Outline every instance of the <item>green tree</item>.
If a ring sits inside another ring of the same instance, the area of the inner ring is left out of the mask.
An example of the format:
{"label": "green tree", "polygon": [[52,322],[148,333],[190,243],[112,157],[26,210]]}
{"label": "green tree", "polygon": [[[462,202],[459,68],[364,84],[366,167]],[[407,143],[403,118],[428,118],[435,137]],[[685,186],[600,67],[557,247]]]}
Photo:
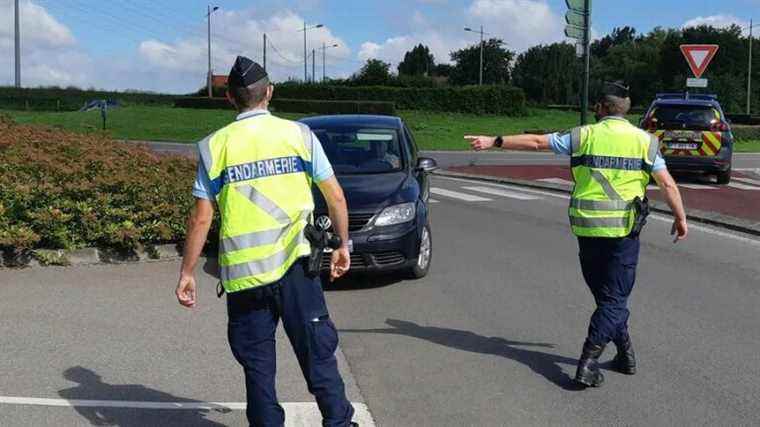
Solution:
{"label": "green tree", "polygon": [[355,83],[362,85],[387,85],[392,79],[390,72],[390,64],[378,59],[369,59],[354,78]]}
{"label": "green tree", "polygon": [[[483,84],[506,84],[510,82],[510,63],[514,57],[514,52],[502,47],[504,41],[493,38],[484,42],[483,67]],[[451,59],[455,64],[452,70],[450,78],[450,83],[458,85],[467,85],[478,84],[479,80],[480,58],[480,45],[476,44],[451,53]]]}
{"label": "green tree", "polygon": [[397,67],[399,75],[414,76],[420,76],[422,75],[429,76],[435,67],[434,57],[427,46],[420,44],[409,51],[405,52],[404,60]]}
{"label": "green tree", "polygon": [[581,69],[581,64],[576,55],[575,46],[567,43],[557,43],[549,45],[534,47],[524,52],[517,57],[512,74],[513,83],[524,90],[527,98],[530,102],[544,104],[577,104]]}

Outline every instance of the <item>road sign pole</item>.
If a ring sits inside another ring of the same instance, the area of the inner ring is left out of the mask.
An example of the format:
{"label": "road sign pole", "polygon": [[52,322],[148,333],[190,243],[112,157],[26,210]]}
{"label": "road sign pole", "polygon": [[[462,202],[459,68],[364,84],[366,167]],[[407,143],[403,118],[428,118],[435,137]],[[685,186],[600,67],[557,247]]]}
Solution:
{"label": "road sign pole", "polygon": [[587,125],[587,118],[589,99],[590,62],[590,16],[591,12],[590,7],[590,0],[584,0],[584,6],[585,10],[584,19],[584,36],[583,40],[584,46],[584,74],[582,88],[581,111],[581,125]]}
{"label": "road sign pole", "polygon": [[752,56],[753,34],[753,22],[751,19],[750,23],[749,36],[749,59],[748,70],[747,93],[747,115],[751,115],[751,91],[752,69]]}

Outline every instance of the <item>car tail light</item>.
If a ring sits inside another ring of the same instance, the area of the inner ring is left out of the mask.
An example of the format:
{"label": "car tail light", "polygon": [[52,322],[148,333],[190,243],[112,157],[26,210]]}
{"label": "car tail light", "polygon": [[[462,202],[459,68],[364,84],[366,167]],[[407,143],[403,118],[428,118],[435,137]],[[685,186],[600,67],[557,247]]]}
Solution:
{"label": "car tail light", "polygon": [[728,124],[724,122],[719,120],[718,120],[711,122],[711,126],[710,130],[716,132],[725,132],[729,130]]}
{"label": "car tail light", "polygon": [[657,124],[658,120],[656,118],[650,116],[650,117],[646,118],[641,126],[645,129],[651,131],[655,131],[657,128]]}

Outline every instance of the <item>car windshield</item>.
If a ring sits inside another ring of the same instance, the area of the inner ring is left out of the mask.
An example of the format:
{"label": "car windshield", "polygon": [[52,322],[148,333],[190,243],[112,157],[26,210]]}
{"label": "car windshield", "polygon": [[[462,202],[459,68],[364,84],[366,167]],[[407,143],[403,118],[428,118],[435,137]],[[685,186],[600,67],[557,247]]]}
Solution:
{"label": "car windshield", "polygon": [[657,121],[658,127],[670,124],[675,124],[708,128],[715,123],[720,120],[720,114],[716,109],[706,106],[664,105],[658,107],[653,111],[652,116]]}
{"label": "car windshield", "polygon": [[394,129],[374,128],[337,127],[333,128],[313,129],[320,142],[337,175],[388,173],[400,171],[403,163],[398,132]]}

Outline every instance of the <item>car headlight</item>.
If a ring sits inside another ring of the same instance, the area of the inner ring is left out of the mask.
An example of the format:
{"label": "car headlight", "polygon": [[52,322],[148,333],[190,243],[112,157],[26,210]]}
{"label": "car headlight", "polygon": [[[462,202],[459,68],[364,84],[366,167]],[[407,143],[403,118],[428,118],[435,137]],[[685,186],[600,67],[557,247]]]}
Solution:
{"label": "car headlight", "polygon": [[379,214],[375,220],[374,225],[379,226],[386,226],[400,224],[411,221],[415,218],[416,211],[416,207],[415,203],[404,203],[386,208]]}

